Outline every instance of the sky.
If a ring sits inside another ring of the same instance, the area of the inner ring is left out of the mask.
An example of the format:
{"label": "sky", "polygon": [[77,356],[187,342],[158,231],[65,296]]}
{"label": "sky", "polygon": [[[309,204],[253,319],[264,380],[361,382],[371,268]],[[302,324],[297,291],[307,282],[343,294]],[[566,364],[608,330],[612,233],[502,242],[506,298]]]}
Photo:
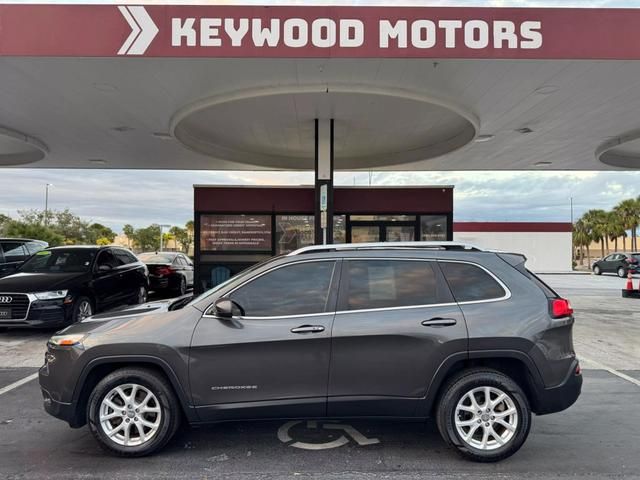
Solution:
{"label": "sky", "polygon": [[[82,170],[2,169],[0,173],[0,213],[15,216],[20,209],[44,209],[45,185],[50,183],[49,208],[60,210],[67,208],[86,219],[105,224],[118,231],[127,223],[140,227],[154,223],[180,225],[193,218],[193,184],[294,185],[313,183],[313,174],[309,172],[246,172],[183,171]],[[535,172],[377,172],[372,175],[372,185],[454,185],[454,218],[458,221],[538,221],[563,222],[571,220],[573,203],[573,217],[577,219],[585,211],[592,208],[608,209],[624,199],[638,196],[640,192],[640,172]],[[355,4],[455,6],[574,7],[640,7],[640,0],[448,0],[400,1],[360,0],[338,1],[314,0],[272,1],[268,0],[212,1],[203,0],[175,1],[169,3],[224,4]],[[95,0],[91,1],[27,0],[5,0],[1,3],[39,3],[148,4],[168,2],[153,0]],[[335,179],[338,185],[368,185],[369,173],[340,172]]]}
{"label": "sky", "polygon": [[[46,183],[54,184],[49,189],[49,208],[61,210],[67,208],[87,219],[104,224],[117,231],[126,223],[141,227],[152,223],[180,225],[193,218],[193,184],[290,185],[313,184],[313,172],[247,172],[98,170],[70,170],[4,169],[0,171],[0,213],[15,215],[19,209],[44,209]],[[537,172],[373,172],[371,185],[454,185],[454,220],[459,221],[537,221],[570,222],[572,198],[575,219],[590,208],[608,209],[624,199],[640,195],[640,172]],[[336,179],[337,185],[369,185],[369,174],[365,172],[338,172]]]}

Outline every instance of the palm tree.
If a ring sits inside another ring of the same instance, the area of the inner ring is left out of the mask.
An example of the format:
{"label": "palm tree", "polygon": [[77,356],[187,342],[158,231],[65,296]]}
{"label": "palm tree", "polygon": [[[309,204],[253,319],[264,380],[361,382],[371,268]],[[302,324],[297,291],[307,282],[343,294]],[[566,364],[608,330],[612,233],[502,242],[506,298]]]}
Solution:
{"label": "palm tree", "polygon": [[[628,199],[621,202],[614,208],[614,210],[620,218],[622,224],[626,230],[631,230],[631,251],[637,251],[637,229],[640,222],[640,197],[637,199]],[[626,240],[623,247],[626,252]]]}
{"label": "palm tree", "polygon": [[605,238],[608,239],[607,218],[607,212],[599,209],[593,209],[588,211],[583,215],[582,220],[583,220],[592,240],[601,243],[601,249],[602,257],[605,257]]}
{"label": "palm tree", "polygon": [[583,266],[584,264],[584,252],[583,248],[586,247],[588,264],[588,267],[591,268],[590,244],[592,240],[590,234],[587,227],[582,219],[580,219],[574,224],[573,241],[574,245],[580,249],[580,265]]}
{"label": "palm tree", "polygon": [[[608,235],[609,239],[614,242],[614,251],[618,251],[618,240],[621,236],[625,245],[625,251],[626,249],[626,242],[624,242],[626,235],[626,229],[620,217],[617,212],[613,211],[607,213],[607,221]],[[608,251],[608,244],[607,249]]]}

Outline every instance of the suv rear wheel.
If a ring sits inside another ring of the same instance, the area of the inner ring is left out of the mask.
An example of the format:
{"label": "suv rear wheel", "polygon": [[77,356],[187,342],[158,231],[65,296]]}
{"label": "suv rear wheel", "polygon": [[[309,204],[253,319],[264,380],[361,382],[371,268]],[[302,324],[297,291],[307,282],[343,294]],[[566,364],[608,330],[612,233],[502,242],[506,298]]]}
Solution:
{"label": "suv rear wheel", "polygon": [[437,415],[437,422],[440,433],[447,444],[457,449],[464,457],[481,462],[494,462],[507,458],[518,451],[528,436],[531,423],[531,413],[528,401],[522,389],[509,377],[497,371],[486,369],[471,369],[463,372],[452,379],[446,386],[438,404]]}
{"label": "suv rear wheel", "polygon": [[624,267],[619,267],[617,271],[617,273],[618,277],[623,278],[625,278],[627,275]]}
{"label": "suv rear wheel", "polygon": [[114,371],[99,382],[91,394],[88,404],[88,421],[91,432],[105,450],[118,456],[135,457],[148,455],[161,448],[173,437],[179,425],[180,419],[179,404],[169,383],[160,375],[150,370],[139,368],[128,368]]}

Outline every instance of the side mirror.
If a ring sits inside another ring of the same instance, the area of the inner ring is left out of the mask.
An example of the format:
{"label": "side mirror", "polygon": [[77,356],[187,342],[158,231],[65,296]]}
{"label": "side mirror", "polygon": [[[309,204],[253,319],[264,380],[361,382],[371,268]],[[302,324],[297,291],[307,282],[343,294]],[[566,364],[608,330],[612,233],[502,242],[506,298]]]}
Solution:
{"label": "side mirror", "polygon": [[221,298],[216,301],[214,305],[210,310],[211,314],[219,318],[226,319],[231,319],[234,313],[234,309],[239,310],[241,315],[244,315],[244,311],[241,306],[232,300],[225,298]]}
{"label": "side mirror", "polygon": [[110,265],[106,264],[102,264],[98,266],[98,272],[102,273],[111,271],[112,269],[112,267]]}

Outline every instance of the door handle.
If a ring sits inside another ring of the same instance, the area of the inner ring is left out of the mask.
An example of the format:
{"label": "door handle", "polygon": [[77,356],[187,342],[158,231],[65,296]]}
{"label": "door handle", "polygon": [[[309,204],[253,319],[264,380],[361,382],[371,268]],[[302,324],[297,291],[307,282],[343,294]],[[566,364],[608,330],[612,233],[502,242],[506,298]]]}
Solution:
{"label": "door handle", "polygon": [[291,329],[292,334],[293,333],[299,334],[306,333],[319,333],[324,331],[325,327],[324,326],[316,325],[313,326],[309,325],[304,325],[299,327]]}
{"label": "door handle", "polygon": [[437,317],[427,320],[426,320],[421,323],[423,326],[434,327],[440,327],[453,326],[457,324],[456,320],[452,318],[443,318]]}

